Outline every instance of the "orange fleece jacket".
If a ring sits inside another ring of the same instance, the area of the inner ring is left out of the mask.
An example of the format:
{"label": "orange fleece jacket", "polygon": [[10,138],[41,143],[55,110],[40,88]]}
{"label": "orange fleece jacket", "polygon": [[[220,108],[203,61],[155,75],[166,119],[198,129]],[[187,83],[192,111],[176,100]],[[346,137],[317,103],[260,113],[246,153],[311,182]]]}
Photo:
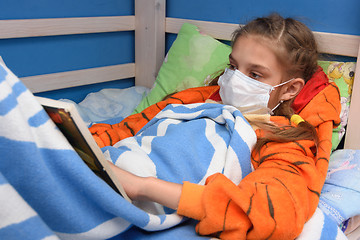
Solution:
{"label": "orange fleece jacket", "polygon": [[[200,235],[213,235],[222,239],[295,239],[301,232],[304,224],[313,214],[318,204],[320,193],[326,176],[331,149],[331,139],[333,127],[339,125],[340,101],[339,92],[335,84],[330,84],[313,98],[302,110],[298,115],[316,127],[319,138],[319,145],[316,147],[313,141],[307,140],[285,143],[270,143],[263,147],[257,155],[253,152],[251,160],[255,170],[244,178],[238,186],[221,174],[216,174],[209,177],[205,186],[184,182],[181,197],[177,212],[182,215],[199,220],[196,230]],[[273,116],[271,120],[280,124],[289,124],[289,121],[282,117]],[[263,130],[257,130],[258,137],[263,134]]]}
{"label": "orange fleece jacket", "polygon": [[[221,174],[215,174],[207,179],[206,186],[184,182],[180,201],[177,212],[182,215],[199,220],[196,230],[200,235],[211,235],[225,239],[293,239],[301,233],[304,224],[312,215],[317,207],[320,193],[325,180],[331,148],[332,127],[339,125],[340,101],[339,92],[335,84],[330,84],[312,99],[302,110],[299,114],[317,129],[320,142],[317,148],[313,141],[306,140],[287,143],[270,143],[263,147],[259,154],[252,153],[252,161],[255,171],[244,178],[238,186]],[[118,124],[111,125],[105,124],[95,124],[90,130],[100,147],[113,144],[121,139],[132,136],[138,131],[152,118],[167,105],[173,103],[188,103],[203,102],[218,90],[217,86],[190,89],[177,93],[168,99],[151,106],[142,112],[128,117]],[[280,124],[290,124],[286,118],[273,116],[271,120]],[[257,130],[258,137],[263,134],[262,130]]]}

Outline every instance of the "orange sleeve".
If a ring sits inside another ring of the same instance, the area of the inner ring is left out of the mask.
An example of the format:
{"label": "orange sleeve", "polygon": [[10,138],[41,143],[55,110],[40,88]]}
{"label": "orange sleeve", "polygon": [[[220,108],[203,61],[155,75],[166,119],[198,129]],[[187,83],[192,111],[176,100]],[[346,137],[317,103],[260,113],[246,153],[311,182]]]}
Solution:
{"label": "orange sleeve", "polygon": [[304,224],[311,216],[317,206],[322,184],[322,177],[317,168],[310,147],[314,146],[312,141],[303,141],[296,143],[286,143],[281,144],[275,143],[261,153],[262,158],[254,158],[253,163],[257,169],[244,178],[238,187],[222,174],[215,174],[208,179],[205,186],[188,183],[184,183],[178,210],[179,214],[199,220],[196,230],[200,235],[214,235],[223,239],[294,239],[301,231]]}
{"label": "orange sleeve", "polygon": [[[295,239],[301,232],[305,223],[315,212],[326,176],[331,150],[332,129],[339,123],[340,105],[338,90],[334,85],[330,84],[309,103],[300,114],[305,119],[316,127],[319,140],[317,147],[313,141],[303,140],[295,142],[281,143],[271,142],[262,147],[259,154],[253,153],[251,160],[255,170],[244,178],[237,186],[222,174],[214,174],[207,179],[206,185],[200,187],[195,184],[184,183],[178,209],[179,214],[199,220],[196,230],[200,235],[211,235],[225,239]],[[257,131],[259,137],[262,131]],[[281,119],[276,117],[271,120]]]}
{"label": "orange sleeve", "polygon": [[117,142],[125,138],[133,136],[154,117],[163,109],[170,104],[186,104],[203,102],[208,99],[210,95],[218,89],[218,86],[210,86],[204,87],[192,88],[176,93],[168,98],[150,106],[139,113],[131,115],[126,118],[119,123],[113,125],[101,123],[92,125],[89,129],[93,136],[99,147],[112,146]]}

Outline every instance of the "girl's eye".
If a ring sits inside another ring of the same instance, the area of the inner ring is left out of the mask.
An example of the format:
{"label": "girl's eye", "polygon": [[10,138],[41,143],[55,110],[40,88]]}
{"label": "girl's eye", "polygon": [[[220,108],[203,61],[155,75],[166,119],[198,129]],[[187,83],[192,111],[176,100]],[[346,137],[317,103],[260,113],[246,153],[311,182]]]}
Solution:
{"label": "girl's eye", "polygon": [[232,70],[235,70],[236,68],[236,66],[235,66],[230,63],[229,65],[228,63],[228,68]]}
{"label": "girl's eye", "polygon": [[258,74],[254,72],[250,72],[250,77],[257,80],[262,77],[261,76],[261,75]]}

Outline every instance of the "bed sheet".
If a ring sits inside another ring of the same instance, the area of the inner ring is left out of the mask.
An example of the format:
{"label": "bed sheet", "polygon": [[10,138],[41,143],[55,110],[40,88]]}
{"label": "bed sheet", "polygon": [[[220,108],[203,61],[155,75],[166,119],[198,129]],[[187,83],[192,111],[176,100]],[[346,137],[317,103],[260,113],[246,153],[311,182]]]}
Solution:
{"label": "bed sheet", "polygon": [[92,123],[101,122],[105,122],[110,124],[119,122],[124,118],[131,114],[136,107],[140,102],[143,97],[150,91],[150,89],[142,86],[135,86],[127,88],[121,89],[111,88],[103,89],[97,92],[93,92],[88,94],[81,102],[77,103],[69,99],[58,99],[61,101],[73,103],[76,107],[80,115],[84,121],[89,127]]}

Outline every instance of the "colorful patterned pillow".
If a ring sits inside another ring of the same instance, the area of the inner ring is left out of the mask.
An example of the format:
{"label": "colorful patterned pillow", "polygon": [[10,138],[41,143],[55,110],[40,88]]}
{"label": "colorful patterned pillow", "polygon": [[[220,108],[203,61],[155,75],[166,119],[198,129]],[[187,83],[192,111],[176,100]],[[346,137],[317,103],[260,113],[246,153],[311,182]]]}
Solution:
{"label": "colorful patterned pillow", "polygon": [[345,133],[345,127],[347,124],[350,101],[355,72],[355,62],[348,62],[326,61],[318,61],[319,64],[327,75],[330,81],[335,82],[338,87],[340,91],[341,101],[341,105],[342,107],[340,116],[341,120],[340,126],[333,130],[332,143],[332,150],[335,150],[339,144]]}
{"label": "colorful patterned pillow", "polygon": [[208,35],[202,34],[196,26],[188,23],[184,23],[179,32],[176,39],[173,43],[160,69],[154,85],[148,95],[144,97],[133,113],[137,113],[140,112],[147,107],[163,99],[166,95],[192,87],[197,87],[205,85],[207,79],[214,76],[218,72],[226,68],[228,61],[228,57],[231,52],[231,47],[215,39]]}

